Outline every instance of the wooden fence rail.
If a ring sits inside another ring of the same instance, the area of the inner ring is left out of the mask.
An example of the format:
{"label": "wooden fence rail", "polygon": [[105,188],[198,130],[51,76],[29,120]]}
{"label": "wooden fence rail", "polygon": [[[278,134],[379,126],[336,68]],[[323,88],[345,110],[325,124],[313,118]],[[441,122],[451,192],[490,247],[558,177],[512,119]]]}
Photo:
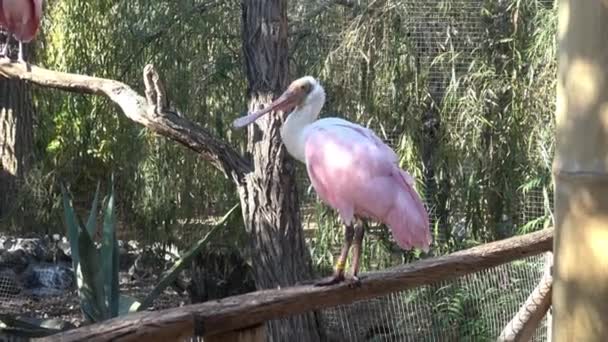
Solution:
{"label": "wooden fence rail", "polygon": [[337,306],[459,277],[486,269],[518,259],[552,250],[553,238],[553,228],[482,245],[444,256],[427,259],[382,271],[363,274],[360,287],[351,288],[347,283],[329,287],[315,287],[311,285],[304,285],[280,289],[264,290],[207,302],[157,311],[142,312],[86,326],[44,338],[39,341],[61,341],[65,342],[78,341],[173,341],[190,337],[195,335],[209,337],[257,326],[264,322],[309,311]]}

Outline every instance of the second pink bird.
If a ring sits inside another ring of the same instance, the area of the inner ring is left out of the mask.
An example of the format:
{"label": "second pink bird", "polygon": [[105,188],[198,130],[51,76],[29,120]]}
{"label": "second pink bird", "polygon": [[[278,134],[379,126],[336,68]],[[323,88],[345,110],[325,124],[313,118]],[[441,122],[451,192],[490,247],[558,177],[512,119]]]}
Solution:
{"label": "second pink bird", "polygon": [[34,39],[39,29],[42,13],[43,0],[0,0],[0,25],[8,31],[4,48],[0,53],[1,56],[8,56],[8,48],[11,36],[12,35],[16,38],[19,43],[19,50],[18,57],[19,61],[24,62],[23,49],[23,43],[27,43]]}

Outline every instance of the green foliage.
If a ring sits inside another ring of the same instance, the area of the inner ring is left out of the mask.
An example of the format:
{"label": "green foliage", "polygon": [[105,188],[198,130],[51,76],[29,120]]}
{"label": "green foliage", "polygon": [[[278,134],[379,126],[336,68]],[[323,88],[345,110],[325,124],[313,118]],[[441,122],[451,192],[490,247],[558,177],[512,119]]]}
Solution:
{"label": "green foliage", "polygon": [[94,237],[97,232],[97,216],[100,185],[97,186],[90,213],[86,225],[83,224],[75,210],[67,190],[62,184],[65,223],[67,227],[72,257],[73,268],[75,271],[82,312],[89,322],[97,322],[148,308],[167,286],[173,283],[179,274],[190,262],[209,242],[221,228],[225,228],[227,222],[239,208],[238,204],[234,206],[209,230],[205,236],[196,243],[168,270],[161,275],[158,282],[149,294],[140,302],[134,298],[119,294],[119,266],[118,243],[116,236],[116,226],[114,180],[112,176],[110,191],[103,204],[103,223],[101,228],[102,240],[99,249],[94,241]]}
{"label": "green foliage", "polygon": [[110,193],[104,202],[103,209],[102,241],[99,249],[95,244],[94,237],[97,232],[97,219],[99,192],[99,182],[86,226],[82,224],[80,219],[75,211],[66,189],[62,186],[65,219],[72,253],[72,262],[76,277],[82,312],[87,320],[91,322],[99,322],[123,314],[127,314],[131,310],[137,308],[138,304],[131,298],[119,295],[118,246],[115,229],[116,224],[115,217],[114,181],[112,176]]}
{"label": "green foliage", "polygon": [[[45,10],[44,34],[40,39],[44,45],[39,57],[41,64],[52,69],[118,79],[137,88],[142,86],[141,71],[146,63],[153,62],[162,73],[173,106],[188,114],[190,118],[225,139],[233,140],[225,125],[230,116],[237,116],[245,106],[244,81],[239,67],[240,50],[238,15],[225,18],[223,14],[240,9],[237,1],[150,2],[141,0],[124,2],[106,1],[65,0],[50,2]],[[54,171],[49,188],[58,193],[60,179],[71,179],[71,191],[80,196],[95,191],[95,180],[113,169],[117,179],[116,192],[120,201],[116,203],[117,219],[128,226],[130,237],[146,242],[162,240],[182,246],[192,238],[178,233],[183,223],[215,215],[229,209],[236,200],[234,186],[195,154],[172,142],[149,133],[123,116],[114,105],[100,97],[73,95],[42,90],[38,94],[37,106],[41,112],[37,144],[43,157],[40,168],[43,173]],[[48,221],[41,222],[54,228],[61,214],[55,210]],[[75,203],[77,210],[83,209],[79,203]]]}
{"label": "green foliage", "polygon": [[[402,166],[417,179],[417,187],[430,209],[434,239],[433,254],[442,254],[512,235],[532,231],[551,224],[552,186],[550,173],[553,145],[556,69],[556,10],[546,1],[483,1],[481,12],[471,11],[470,1],[452,0],[421,4],[414,1],[389,1],[362,3],[360,8],[331,7],[322,12],[315,12],[303,5],[297,7],[308,22],[316,26],[314,32],[333,32],[325,38],[311,33],[298,41],[294,51],[297,74],[319,74],[328,90],[327,114],[344,116],[372,127],[397,150]],[[421,254],[400,252],[385,233],[367,235],[363,260],[377,260],[381,266],[419,258]],[[341,243],[342,230],[334,216],[316,216],[321,237],[313,242],[313,258],[319,268],[330,267],[328,254],[329,242]]]}

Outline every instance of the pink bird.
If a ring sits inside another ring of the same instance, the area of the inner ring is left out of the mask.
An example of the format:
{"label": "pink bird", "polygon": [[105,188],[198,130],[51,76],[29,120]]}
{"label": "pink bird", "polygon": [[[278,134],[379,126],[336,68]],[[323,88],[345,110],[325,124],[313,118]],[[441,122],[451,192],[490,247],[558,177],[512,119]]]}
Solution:
{"label": "pink bird", "polygon": [[293,109],[282,126],[280,133],[284,144],[289,154],[306,165],[308,175],[315,190],[322,201],[337,210],[345,228],[345,237],[341,253],[338,259],[333,277],[315,284],[319,286],[336,284],[345,280],[344,268],[352,244],[354,251],[352,261],[352,281],[358,285],[359,262],[364,231],[360,219],[367,218],[374,219],[387,225],[399,246],[406,250],[417,248],[427,251],[431,242],[428,214],[419,196],[414,189],[414,179],[398,166],[398,158],[394,151],[384,143],[369,129],[339,118],[317,119],[325,101],[325,90],[313,77],[307,76],[293,82],[283,94],[266,108],[235,120],[232,126],[239,128],[250,124],[266,113]]}
{"label": "pink bird", "polygon": [[25,63],[23,55],[23,43],[29,42],[34,39],[39,29],[42,13],[42,4],[43,0],[0,0],[0,26],[4,27],[8,32],[5,46],[0,54],[2,56],[8,56],[8,47],[11,35],[12,33],[19,42],[19,50],[18,57],[19,61]]}

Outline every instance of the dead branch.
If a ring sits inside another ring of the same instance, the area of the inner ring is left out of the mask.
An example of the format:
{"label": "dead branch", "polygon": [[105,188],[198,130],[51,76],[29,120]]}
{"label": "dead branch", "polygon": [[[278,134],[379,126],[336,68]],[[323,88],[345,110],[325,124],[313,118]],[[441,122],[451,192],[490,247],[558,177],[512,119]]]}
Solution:
{"label": "dead branch", "polygon": [[28,71],[23,63],[14,63],[3,57],[0,61],[0,77],[24,80],[43,87],[58,89],[75,93],[100,95],[105,96],[118,105],[129,119],[144,126],[152,131],[176,141],[198,153],[218,169],[238,184],[243,180],[245,174],[251,171],[251,165],[229,145],[215,137],[206,129],[174,112],[169,110],[167,97],[157,72],[151,63],[144,68],[144,81],[146,88],[146,98],[140,95],[126,84],[114,80],[75,74],[54,71],[30,65]]}
{"label": "dead branch", "polygon": [[551,269],[552,269],[552,253],[547,253],[551,255],[546,260],[547,263],[544,274],[539,283],[515,316],[507,325],[502,332],[497,341],[502,342],[525,342],[530,340],[541,321],[551,306],[552,285],[553,281]]}
{"label": "dead branch", "polygon": [[225,333],[257,325],[266,321],[311,311],[350,303],[357,301],[455,278],[528,256],[551,250],[553,242],[553,229],[546,229],[541,231],[487,244],[445,256],[427,259],[380,272],[368,273],[362,276],[361,287],[350,288],[346,283],[329,287],[316,287],[309,285],[278,289],[260,291],[202,303],[153,312],[142,312],[83,327],[51,336],[40,340],[49,341],[145,341],[152,340],[162,332],[164,340],[172,334],[182,336],[207,336]]}

